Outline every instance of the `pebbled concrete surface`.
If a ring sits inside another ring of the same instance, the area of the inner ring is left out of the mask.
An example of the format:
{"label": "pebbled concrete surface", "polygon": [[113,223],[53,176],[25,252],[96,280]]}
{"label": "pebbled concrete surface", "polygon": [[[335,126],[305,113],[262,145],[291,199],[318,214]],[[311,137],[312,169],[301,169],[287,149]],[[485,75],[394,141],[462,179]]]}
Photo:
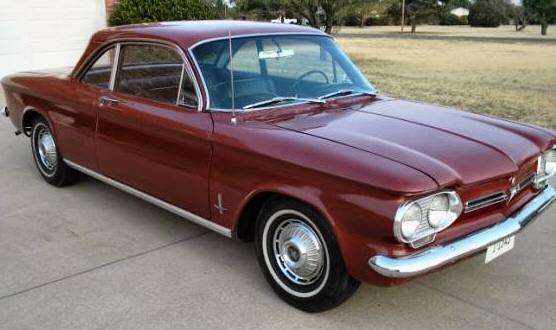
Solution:
{"label": "pebbled concrete surface", "polygon": [[[534,224],[517,238],[514,250],[485,266],[481,255],[443,271],[399,287],[385,288],[362,285],[353,298],[338,308],[321,314],[306,314],[291,308],[274,295],[259,271],[252,245],[229,240],[91,178],[83,177],[75,186],[59,189],[43,183],[32,161],[29,138],[14,136],[10,121],[0,117],[0,286],[0,329],[300,329],[431,329],[553,329],[556,322],[556,256],[556,207],[552,207]],[[5,104],[0,93],[0,105]]]}

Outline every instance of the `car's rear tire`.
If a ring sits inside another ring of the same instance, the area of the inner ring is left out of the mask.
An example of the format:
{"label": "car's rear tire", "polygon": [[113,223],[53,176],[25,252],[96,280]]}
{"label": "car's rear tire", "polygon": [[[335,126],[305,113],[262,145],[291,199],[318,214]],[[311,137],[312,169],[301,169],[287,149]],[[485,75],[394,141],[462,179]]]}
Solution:
{"label": "car's rear tire", "polygon": [[308,312],[320,312],[336,307],[346,300],[357,290],[359,283],[348,274],[334,236],[326,222],[319,213],[306,204],[291,199],[279,198],[267,203],[257,219],[256,236],[256,250],[259,263],[267,280],[275,292],[287,303],[301,310]]}
{"label": "car's rear tire", "polygon": [[34,160],[39,172],[45,181],[52,185],[59,187],[74,183],[78,179],[79,172],[68,166],[64,161],[58,150],[54,136],[49,125],[43,117],[36,117],[33,123],[31,134],[31,143]]}

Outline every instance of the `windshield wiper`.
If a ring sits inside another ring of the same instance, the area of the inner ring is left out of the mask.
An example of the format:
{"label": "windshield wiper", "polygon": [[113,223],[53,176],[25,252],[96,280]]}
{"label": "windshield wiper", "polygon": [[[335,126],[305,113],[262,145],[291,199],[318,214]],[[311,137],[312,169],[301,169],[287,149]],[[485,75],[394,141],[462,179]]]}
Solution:
{"label": "windshield wiper", "polygon": [[336,97],[345,96],[354,94],[357,95],[361,95],[376,96],[376,92],[372,91],[349,90],[348,90],[340,90],[320,96],[316,99],[323,100]]}
{"label": "windshield wiper", "polygon": [[298,101],[302,101],[312,103],[316,103],[323,104],[327,102],[321,99],[302,98],[294,97],[286,97],[278,96],[273,98],[266,100],[250,104],[243,107],[241,108],[245,110],[254,108],[258,108],[272,105],[284,102]]}

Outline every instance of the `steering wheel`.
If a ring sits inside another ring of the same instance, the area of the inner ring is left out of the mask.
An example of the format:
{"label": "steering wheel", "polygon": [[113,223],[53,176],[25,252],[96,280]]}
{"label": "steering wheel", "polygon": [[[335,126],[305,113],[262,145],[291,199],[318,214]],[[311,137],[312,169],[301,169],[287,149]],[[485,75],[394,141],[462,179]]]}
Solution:
{"label": "steering wheel", "polygon": [[305,72],[298,76],[290,89],[290,93],[293,94],[297,95],[298,93],[297,87],[304,79],[305,78],[311,75],[316,74],[321,75],[324,79],[326,84],[330,83],[329,82],[328,78],[325,72],[321,70],[317,69],[312,69]]}
{"label": "steering wheel", "polygon": [[311,75],[315,74],[319,74],[324,77],[325,83],[327,83],[328,85],[329,81],[328,78],[325,72],[321,70],[317,69],[313,69],[308,71],[307,71],[296,78],[297,82],[298,82]]}

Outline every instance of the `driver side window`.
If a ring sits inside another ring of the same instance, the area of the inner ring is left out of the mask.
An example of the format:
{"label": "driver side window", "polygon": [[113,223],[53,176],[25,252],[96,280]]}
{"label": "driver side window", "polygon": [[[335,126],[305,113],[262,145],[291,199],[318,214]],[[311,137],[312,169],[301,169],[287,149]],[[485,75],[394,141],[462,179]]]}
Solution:
{"label": "driver side window", "polygon": [[116,50],[115,47],[111,47],[102,54],[91,66],[84,75],[81,80],[82,83],[93,86],[105,89],[109,89],[110,85],[110,81],[112,69],[114,62]]}

